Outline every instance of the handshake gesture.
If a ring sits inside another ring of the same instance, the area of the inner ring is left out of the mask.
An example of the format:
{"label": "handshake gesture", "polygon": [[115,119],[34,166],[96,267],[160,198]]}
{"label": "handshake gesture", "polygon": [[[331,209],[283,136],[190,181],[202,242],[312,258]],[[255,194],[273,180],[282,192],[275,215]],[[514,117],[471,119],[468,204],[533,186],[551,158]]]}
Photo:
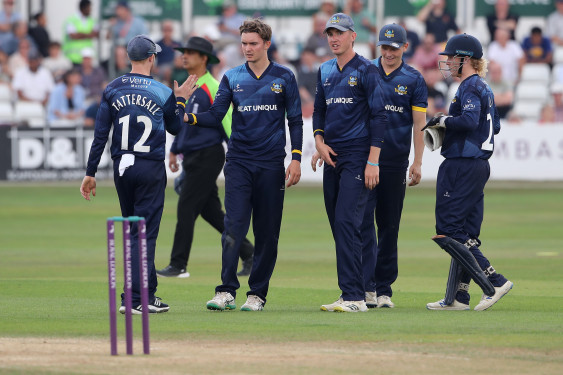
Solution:
{"label": "handshake gesture", "polygon": [[447,116],[443,114],[445,113],[439,112],[427,122],[426,126],[421,130],[424,131],[429,128],[436,128],[434,129],[441,128],[445,128],[445,119],[452,116]]}

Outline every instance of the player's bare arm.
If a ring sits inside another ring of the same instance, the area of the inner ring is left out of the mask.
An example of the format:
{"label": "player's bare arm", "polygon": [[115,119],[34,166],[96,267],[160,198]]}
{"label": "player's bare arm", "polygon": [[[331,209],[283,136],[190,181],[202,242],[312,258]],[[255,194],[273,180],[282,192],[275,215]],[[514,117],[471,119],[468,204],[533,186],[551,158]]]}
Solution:
{"label": "player's bare arm", "polygon": [[410,178],[409,186],[414,186],[420,183],[421,177],[421,172],[422,160],[424,148],[424,136],[422,131],[421,131],[425,124],[426,117],[425,112],[417,111],[413,111],[413,120],[414,124],[413,131],[414,154],[414,159],[413,163],[409,169],[409,180]]}

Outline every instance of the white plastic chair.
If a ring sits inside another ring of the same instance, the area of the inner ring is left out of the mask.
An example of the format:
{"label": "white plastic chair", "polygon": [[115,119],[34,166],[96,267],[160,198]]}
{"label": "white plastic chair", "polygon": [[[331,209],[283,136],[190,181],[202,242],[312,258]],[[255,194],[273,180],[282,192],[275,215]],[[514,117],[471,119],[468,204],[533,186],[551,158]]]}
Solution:
{"label": "white plastic chair", "polygon": [[516,90],[516,99],[521,101],[522,100],[526,100],[532,102],[538,102],[542,104],[548,100],[549,96],[549,89],[545,83],[540,83],[522,82],[517,85]]}
{"label": "white plastic chair", "polygon": [[563,46],[559,46],[555,48],[555,49],[553,57],[553,64],[559,64],[563,63]]}
{"label": "white plastic chair", "polygon": [[15,105],[15,121],[27,122],[30,127],[39,128],[45,127],[46,123],[46,113],[44,107],[40,103],[36,102],[18,101]]}
{"label": "white plastic chair", "polygon": [[523,100],[517,100],[514,104],[512,111],[520,118],[523,120],[530,120],[535,121],[539,120],[541,111],[544,104],[540,102],[531,101]]}
{"label": "white plastic chair", "polygon": [[9,124],[13,121],[14,117],[14,110],[10,102],[2,101],[0,101],[0,124]]}
{"label": "white plastic chair", "polygon": [[545,83],[549,82],[550,78],[550,68],[548,64],[542,63],[529,63],[524,65],[522,70],[521,77],[521,82],[526,82]]}
{"label": "white plastic chair", "polygon": [[12,98],[12,93],[8,85],[4,84],[0,84],[0,102],[11,102]]}

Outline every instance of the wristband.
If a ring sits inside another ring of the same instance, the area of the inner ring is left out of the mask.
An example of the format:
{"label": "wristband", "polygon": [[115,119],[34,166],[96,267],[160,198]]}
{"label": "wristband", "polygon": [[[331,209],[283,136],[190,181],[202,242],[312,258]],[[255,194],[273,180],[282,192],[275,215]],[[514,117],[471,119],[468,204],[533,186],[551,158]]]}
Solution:
{"label": "wristband", "polygon": [[371,166],[379,166],[379,163],[373,163],[369,161],[367,161],[367,164]]}

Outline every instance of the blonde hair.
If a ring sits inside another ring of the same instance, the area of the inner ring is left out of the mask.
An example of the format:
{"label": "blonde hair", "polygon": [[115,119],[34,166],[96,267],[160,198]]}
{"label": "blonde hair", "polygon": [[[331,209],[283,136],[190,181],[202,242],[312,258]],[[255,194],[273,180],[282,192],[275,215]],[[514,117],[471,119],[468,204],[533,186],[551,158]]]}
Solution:
{"label": "blonde hair", "polygon": [[475,59],[471,58],[470,61],[471,66],[477,73],[480,77],[485,78],[488,71],[488,60],[483,57],[479,59]]}

